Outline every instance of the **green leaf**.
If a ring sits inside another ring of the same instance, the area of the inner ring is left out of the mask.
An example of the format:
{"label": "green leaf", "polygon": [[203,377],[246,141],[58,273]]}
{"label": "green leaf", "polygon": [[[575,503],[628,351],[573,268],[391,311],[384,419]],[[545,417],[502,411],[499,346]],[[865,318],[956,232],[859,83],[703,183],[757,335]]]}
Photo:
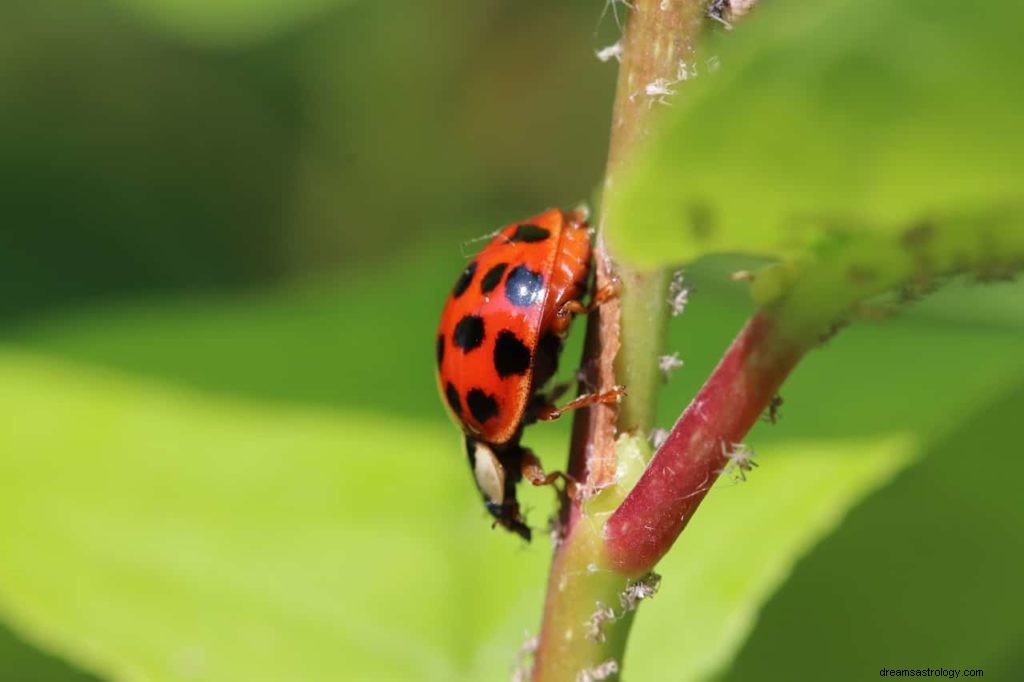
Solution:
{"label": "green leaf", "polygon": [[[344,279],[306,281],[244,295],[216,295],[127,301],[117,305],[92,305],[72,312],[37,318],[16,328],[0,330],[4,340],[51,354],[210,392],[284,403],[368,409],[403,417],[445,419],[437,403],[437,389],[431,366],[434,348],[419,339],[432,338],[442,304],[438,292],[445,292],[464,263],[457,243],[417,247],[418,258],[396,257],[386,269],[375,264],[345,269]],[[395,286],[398,280],[415,284]]]}
{"label": "green leaf", "polygon": [[758,625],[725,680],[792,680],[794,661],[800,661],[801,670],[828,670],[829,680],[861,681],[883,666],[905,668],[981,668],[990,679],[1020,679],[1024,628],[1019,615],[1024,602],[1018,591],[1008,589],[1024,571],[1024,543],[1013,541],[1024,533],[1024,510],[1019,493],[1024,475],[1024,458],[1012,456],[1019,449],[1007,441],[1024,410],[1024,385],[1002,395],[993,405],[973,413],[946,437],[936,440],[922,462],[899,476],[867,504],[853,511],[840,530],[800,563],[785,586],[769,602]]}
{"label": "green leaf", "polygon": [[664,578],[658,597],[639,614],[627,657],[628,674],[638,680],[665,679],[669,670],[674,681],[704,679],[729,661],[752,627],[761,605],[785,580],[797,559],[838,526],[847,510],[890,479],[919,452],[915,439],[900,434],[888,437],[861,441],[790,441],[775,443],[746,481],[720,481],[688,529],[658,567]]}
{"label": "green leaf", "polygon": [[[2,488],[0,504],[0,605],[21,629],[88,668],[121,679],[500,679],[515,646],[516,626],[530,627],[538,614],[546,550],[541,541],[528,554],[508,535],[491,533],[460,465],[455,434],[369,415],[297,413],[215,401],[7,353],[0,358],[0,406],[10,421],[0,437]],[[827,445],[796,447],[773,462],[765,482],[704,514],[695,537],[717,538],[753,513],[780,535],[773,541],[741,545],[767,572],[725,571],[748,563],[741,551],[701,552],[700,571],[669,565],[668,602],[708,590],[708,574],[718,574],[730,598],[703,605],[704,635],[718,652],[734,647],[740,632],[722,633],[740,607],[749,623],[763,594],[780,580],[795,553],[831,526],[842,509],[904,463],[910,451],[903,440],[891,440],[845,449]],[[809,482],[797,492],[770,481],[776,475]],[[677,610],[662,607],[659,618],[676,618]],[[781,518],[761,513],[764,508],[785,509]],[[481,650],[490,639],[500,639],[502,646]]]}
{"label": "green leaf", "polygon": [[223,46],[237,46],[271,38],[341,3],[339,0],[116,0],[159,29],[186,42]]}
{"label": "green leaf", "polygon": [[[1016,446],[1015,422],[1001,409],[1002,417],[975,424],[975,414],[990,412],[1024,380],[1020,327],[1011,316],[1021,292],[1021,284],[999,287],[1008,306],[986,324],[949,323],[973,312],[956,306],[974,304],[981,288],[953,284],[932,297],[932,311],[913,309],[902,318],[854,326],[808,356],[782,389],[783,403],[779,424],[760,423],[745,441],[758,452],[760,467],[749,474],[749,483],[715,490],[658,570],[665,575],[661,593],[639,613],[625,667],[640,679],[687,679],[721,670],[750,628],[750,612],[769,597],[784,575],[831,530],[830,524],[797,526],[772,516],[772,501],[782,505],[779,518],[788,513],[789,505],[814,504],[816,491],[841,489],[842,468],[823,472],[816,461],[806,472],[788,456],[808,452],[800,444],[821,442],[820,461],[862,442],[869,459],[880,434],[912,433],[913,459],[941,451],[949,465],[943,483],[926,476],[909,495],[885,490],[880,512],[870,485],[840,507],[875,519],[870,531],[860,529],[858,547],[837,556],[804,583],[817,579],[808,598],[785,587],[774,607],[789,619],[755,631],[747,647],[759,653],[733,679],[792,679],[794,671],[767,654],[774,644],[785,640],[789,662],[802,648],[802,639],[791,640],[797,621],[808,630],[808,614],[820,605],[822,593],[842,591],[834,586],[857,583],[857,593],[893,595],[894,585],[923,580],[903,571],[911,557],[924,553],[915,570],[930,572],[920,591],[961,580],[974,583],[973,575],[992,576],[991,590],[973,587],[980,600],[1003,598],[1005,566],[1020,566],[1020,552],[1004,541],[1024,531],[1019,514],[993,511],[1016,503],[1012,487],[999,493],[977,479],[991,480],[993,468],[1008,481],[1017,481],[1016,467],[999,464]],[[659,423],[668,426],[717,362],[719,354],[748,314],[713,285],[721,270],[704,263],[688,273],[697,293],[672,331],[668,346],[687,362],[666,386]],[[913,641],[914,660],[934,660],[946,651],[949,626],[941,613],[946,603],[931,592],[917,597],[916,608],[931,600],[934,616],[926,620],[906,616],[899,621],[914,632],[888,641],[858,634],[855,628],[817,634],[825,649],[814,653],[823,670],[837,660],[846,664],[890,657],[901,641]],[[969,549],[955,542],[944,549],[987,557],[986,565],[943,561],[928,553],[943,534],[941,523],[926,537],[919,527],[940,516],[955,518],[956,538],[969,538]],[[963,621],[981,629],[958,649],[972,658],[1013,637],[1000,619],[980,625],[976,618]],[[837,596],[835,612],[813,617],[810,622],[842,623],[850,601]],[[761,498],[757,488],[767,475],[792,477]],[[886,615],[880,597],[860,617],[865,623]],[[789,552],[759,557],[764,545],[787,544]],[[915,519],[913,529],[900,531],[888,518]],[[734,591],[724,593],[714,577],[721,572]],[[867,550],[874,544],[887,549],[898,561]],[[959,511],[947,508],[955,485]],[[820,513],[828,513],[828,500],[821,499]]]}
{"label": "green leaf", "polygon": [[[490,531],[463,460],[457,435],[437,406],[429,370],[434,320],[425,291],[447,291],[450,271],[401,263],[396,270],[420,283],[414,292],[377,285],[394,277],[387,270],[353,284],[181,304],[136,306],[41,324],[21,338],[52,356],[0,353],[0,404],[8,422],[0,437],[0,610],[20,636],[116,680],[277,679],[505,680],[525,631],[536,632],[549,552],[541,534],[528,550],[508,535]],[[664,565],[662,593],[641,609],[625,667],[639,679],[683,678],[719,669],[740,646],[760,607],[803,554],[836,527],[845,510],[868,497],[936,437],[1022,379],[1019,326],[962,327],[912,315],[885,325],[857,325],[811,355],[785,388],[782,422],[750,435],[761,465],[745,484],[716,489]],[[695,268],[697,292],[670,341],[687,363],[667,387],[665,421],[690,397],[748,313],[746,306],[712,288]],[[555,469],[565,450],[564,424],[530,428],[526,440]],[[551,493],[525,490],[530,519],[542,527]],[[848,559],[839,579],[852,581],[875,556]],[[661,639],[664,629],[687,632],[694,645]],[[392,334],[380,311],[406,323],[404,334]],[[960,289],[951,287],[933,298],[948,309]],[[990,537],[984,522],[972,531],[997,547],[1005,537]],[[921,625],[941,643],[942,622]],[[992,491],[968,489],[964,495],[989,496]]]}
{"label": "green leaf", "polygon": [[0,662],[6,678],[14,680],[30,680],[34,682],[97,682],[97,678],[71,666],[66,662],[58,659],[52,654],[43,652],[28,644],[4,626],[0,626]]}
{"label": "green leaf", "polygon": [[[504,670],[523,625],[538,619],[547,553],[542,540],[526,553],[514,538],[492,531],[468,477],[455,430],[356,413],[299,412],[214,400],[8,352],[0,356],[0,406],[8,422],[0,437],[0,605],[17,630],[93,671],[121,680],[384,679],[432,680],[479,679],[473,669]],[[500,635],[504,647],[486,649],[483,645]]]}
{"label": "green leaf", "polygon": [[700,59],[719,58],[721,69],[689,83],[641,150],[614,183],[607,222],[617,253],[643,267],[657,267],[689,261],[710,253],[741,252],[781,259],[782,265],[759,277],[753,293],[760,304],[778,307],[777,315],[803,336],[866,296],[952,272],[1001,273],[1024,264],[1024,186],[1019,111],[1024,104],[1024,75],[1016,66],[1024,55],[1016,28],[1024,18],[1024,5],[1007,2],[984,3],[966,13],[956,0],[827,0],[823,2],[785,0],[764,5],[738,30],[713,40]]}

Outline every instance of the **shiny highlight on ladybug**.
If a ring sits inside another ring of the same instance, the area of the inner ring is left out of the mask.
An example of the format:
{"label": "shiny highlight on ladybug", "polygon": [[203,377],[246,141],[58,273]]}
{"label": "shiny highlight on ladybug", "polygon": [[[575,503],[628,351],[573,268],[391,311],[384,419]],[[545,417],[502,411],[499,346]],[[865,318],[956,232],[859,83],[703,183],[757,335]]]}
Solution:
{"label": "shiny highlight on ladybug", "polygon": [[575,483],[562,473],[545,474],[536,456],[520,443],[524,427],[539,420],[552,420],[569,410],[597,403],[615,403],[625,394],[622,387],[581,395],[559,409],[552,403],[559,389],[542,390],[555,373],[563,342],[575,314],[586,313],[616,294],[615,284],[600,289],[587,306],[581,301],[587,290],[592,258],[590,235],[584,212],[552,209],[537,216],[502,228],[464,268],[448,297],[442,313],[436,339],[437,379],[443,402],[463,432],[469,464],[486,507],[500,525],[528,540],[532,534],[520,512],[515,487],[524,477],[534,485],[548,485],[562,477],[571,493]]}

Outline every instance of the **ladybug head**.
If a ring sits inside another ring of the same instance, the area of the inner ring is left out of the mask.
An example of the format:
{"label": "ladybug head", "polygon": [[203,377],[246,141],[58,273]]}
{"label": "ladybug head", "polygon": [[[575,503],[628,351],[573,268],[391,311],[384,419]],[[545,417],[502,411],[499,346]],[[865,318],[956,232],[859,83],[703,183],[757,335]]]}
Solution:
{"label": "ladybug head", "polygon": [[521,516],[515,493],[515,485],[518,479],[516,475],[508,475],[509,471],[491,446],[467,436],[466,441],[467,453],[471,470],[486,507],[495,519],[495,523],[519,535],[528,541],[531,539],[531,532]]}

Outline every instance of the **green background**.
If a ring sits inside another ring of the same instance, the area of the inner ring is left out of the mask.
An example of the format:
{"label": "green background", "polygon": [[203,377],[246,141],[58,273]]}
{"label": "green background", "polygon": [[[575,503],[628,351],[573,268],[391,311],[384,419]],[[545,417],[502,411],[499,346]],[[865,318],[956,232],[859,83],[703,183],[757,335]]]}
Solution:
{"label": "green background", "polygon": [[[616,69],[592,54],[618,36],[614,18],[595,3],[412,2],[127,0],[90,2],[9,0],[0,5],[0,175],[4,196],[0,243],[0,406],[0,678],[7,680],[506,679],[524,630],[536,630],[549,550],[542,534],[529,548],[489,528],[434,387],[432,338],[443,297],[478,238],[504,223],[591,197],[602,174]],[[1021,576],[1024,572],[1019,415],[1024,413],[1024,311],[1021,285],[955,282],[892,319],[855,325],[810,355],[785,387],[781,423],[759,425],[749,440],[761,464],[746,483],[723,482],[665,563],[662,592],[640,613],[626,663],[630,679],[865,679],[884,667],[983,668],[990,679],[1024,675]],[[670,345],[687,363],[665,386],[659,421],[669,427],[752,309],[743,286],[727,280],[737,260],[711,258],[687,270],[692,304],[671,326]],[[568,424],[540,425],[529,439],[552,469],[562,461]],[[542,527],[550,495],[527,493],[531,522]],[[578,355],[578,334],[565,355],[570,366]]]}

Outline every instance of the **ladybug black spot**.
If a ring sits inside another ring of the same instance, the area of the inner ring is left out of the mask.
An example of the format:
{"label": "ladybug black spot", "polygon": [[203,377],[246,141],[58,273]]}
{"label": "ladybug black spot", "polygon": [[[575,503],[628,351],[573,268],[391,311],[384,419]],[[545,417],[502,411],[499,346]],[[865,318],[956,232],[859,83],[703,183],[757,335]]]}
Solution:
{"label": "ladybug black spot", "polygon": [[504,330],[497,335],[494,351],[494,365],[500,377],[505,378],[509,376],[525,374],[529,368],[532,360],[530,351],[527,347],[512,331]]}
{"label": "ladybug black spot", "polygon": [[470,412],[476,421],[482,424],[497,415],[498,411],[498,406],[494,397],[489,395],[479,388],[474,388],[467,393],[466,400]]}
{"label": "ladybug black spot", "polygon": [[459,321],[455,327],[452,338],[454,345],[460,348],[465,352],[469,352],[480,346],[484,337],[484,321],[482,317],[474,315],[466,315]]}
{"label": "ladybug black spot", "polygon": [[446,398],[451,408],[456,415],[461,416],[462,410],[461,403],[458,392],[451,382],[446,384],[445,393]]}
{"label": "ladybug black spot", "polygon": [[525,307],[531,306],[541,302],[544,294],[543,277],[538,273],[531,271],[524,265],[519,265],[510,272],[505,282],[505,293],[508,300],[515,305]]}
{"label": "ladybug black spot", "polygon": [[557,372],[559,354],[562,348],[562,342],[556,334],[548,333],[540,338],[536,348],[533,368],[535,385],[543,385]]}
{"label": "ladybug black spot", "polygon": [[518,242],[534,243],[546,240],[550,235],[550,231],[542,227],[531,224],[520,224],[508,240],[513,243]]}
{"label": "ladybug black spot", "polygon": [[476,270],[477,266],[475,261],[468,264],[464,271],[460,275],[453,289],[452,293],[454,298],[459,298],[465,291],[471,282]]}
{"label": "ladybug black spot", "polygon": [[490,293],[499,283],[508,265],[507,263],[501,263],[491,267],[481,280],[481,291],[485,294]]}
{"label": "ladybug black spot", "polygon": [[443,335],[438,335],[437,340],[437,346],[436,350],[437,360],[438,367],[440,368],[443,360],[445,348],[445,343]]}

